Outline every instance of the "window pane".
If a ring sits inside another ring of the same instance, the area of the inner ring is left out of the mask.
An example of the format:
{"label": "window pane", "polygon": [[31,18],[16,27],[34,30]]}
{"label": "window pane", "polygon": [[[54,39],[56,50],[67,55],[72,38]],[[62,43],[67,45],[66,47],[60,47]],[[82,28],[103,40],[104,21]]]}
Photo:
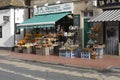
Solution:
{"label": "window pane", "polygon": [[2,38],[2,26],[0,26],[0,38]]}

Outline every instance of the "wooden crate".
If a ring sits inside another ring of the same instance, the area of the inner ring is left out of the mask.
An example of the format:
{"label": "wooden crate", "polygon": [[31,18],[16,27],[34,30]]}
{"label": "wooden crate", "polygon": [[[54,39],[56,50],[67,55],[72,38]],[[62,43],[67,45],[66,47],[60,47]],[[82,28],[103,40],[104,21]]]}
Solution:
{"label": "wooden crate", "polygon": [[23,48],[23,53],[27,53],[28,54],[32,53],[32,48],[30,47],[25,47],[27,48]]}
{"label": "wooden crate", "polygon": [[22,48],[20,47],[15,47],[14,50],[14,52],[21,53],[23,52]]}
{"label": "wooden crate", "polygon": [[49,47],[49,54],[54,54],[54,47]]}
{"label": "wooden crate", "polygon": [[43,49],[43,55],[48,56],[46,55],[50,55],[49,51],[49,47],[45,47],[41,48]]}
{"label": "wooden crate", "polygon": [[43,49],[41,48],[36,48],[36,55],[43,55]]}

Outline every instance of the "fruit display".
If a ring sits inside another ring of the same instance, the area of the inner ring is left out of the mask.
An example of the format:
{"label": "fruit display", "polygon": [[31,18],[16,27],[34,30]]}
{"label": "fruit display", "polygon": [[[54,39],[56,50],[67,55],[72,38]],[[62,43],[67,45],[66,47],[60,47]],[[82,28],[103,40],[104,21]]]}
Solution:
{"label": "fruit display", "polygon": [[25,38],[21,40],[20,40],[17,45],[24,45],[27,41]]}
{"label": "fruit display", "polygon": [[52,34],[54,33],[48,34],[42,34],[38,33],[38,34],[27,33],[24,38],[17,43],[17,46],[20,46],[24,48],[27,48],[31,46],[36,46],[36,48],[47,47],[55,46],[53,45],[57,43],[56,41],[58,41],[57,34]]}

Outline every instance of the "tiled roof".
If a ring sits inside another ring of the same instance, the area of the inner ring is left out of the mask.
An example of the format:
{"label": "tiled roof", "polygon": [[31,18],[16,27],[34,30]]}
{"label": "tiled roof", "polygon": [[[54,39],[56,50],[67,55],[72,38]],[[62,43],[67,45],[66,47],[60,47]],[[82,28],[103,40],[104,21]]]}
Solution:
{"label": "tiled roof", "polygon": [[16,6],[20,7],[21,6],[25,6],[23,2],[20,0],[0,0],[0,7],[12,6]]}

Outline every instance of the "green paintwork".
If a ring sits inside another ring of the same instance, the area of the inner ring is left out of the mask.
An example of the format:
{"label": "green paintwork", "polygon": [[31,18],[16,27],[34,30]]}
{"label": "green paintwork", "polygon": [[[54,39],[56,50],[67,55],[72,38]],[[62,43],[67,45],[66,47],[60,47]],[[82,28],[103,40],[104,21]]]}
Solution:
{"label": "green paintwork", "polygon": [[93,28],[93,23],[88,23],[88,20],[90,19],[84,19],[84,46],[85,48],[89,39],[88,36],[89,34],[88,33],[91,28],[92,26]]}

